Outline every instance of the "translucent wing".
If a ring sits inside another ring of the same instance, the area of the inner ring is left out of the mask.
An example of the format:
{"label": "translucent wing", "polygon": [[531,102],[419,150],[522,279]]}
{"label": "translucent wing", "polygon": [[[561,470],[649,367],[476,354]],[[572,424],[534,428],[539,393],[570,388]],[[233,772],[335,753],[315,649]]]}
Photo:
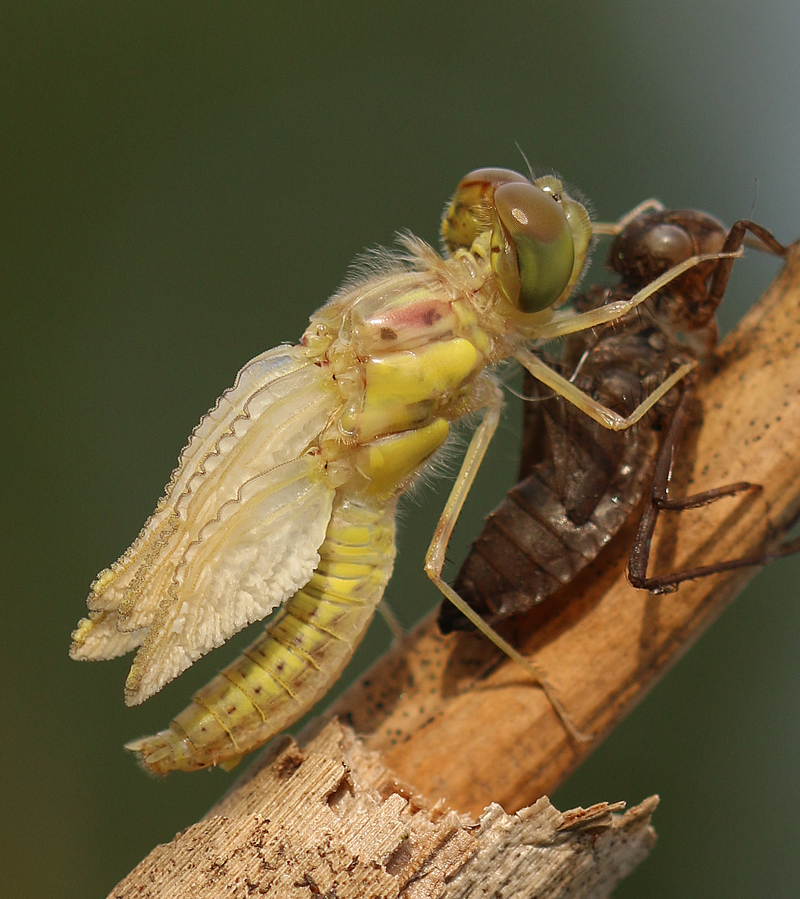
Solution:
{"label": "translucent wing", "polygon": [[318,561],[317,549],[323,540],[333,495],[314,457],[302,455],[328,420],[338,400],[321,368],[308,361],[301,347],[279,347],[253,359],[195,430],[168,485],[166,494],[130,549],[94,582],[88,601],[90,613],[74,633],[71,654],[76,659],[112,658],[141,645],[126,685],[126,700],[130,705],[143,701],[201,656],[247,624],[266,615],[309,579]]}
{"label": "translucent wing", "polygon": [[225,505],[196,541],[189,546],[176,571],[167,602],[162,601],[133,664],[125,686],[126,701],[131,705],[143,701],[204,654],[253,621],[260,620],[309,581],[319,562],[318,552],[330,517],[333,491],[323,479],[316,460],[306,456],[278,467],[243,484],[239,501]]}

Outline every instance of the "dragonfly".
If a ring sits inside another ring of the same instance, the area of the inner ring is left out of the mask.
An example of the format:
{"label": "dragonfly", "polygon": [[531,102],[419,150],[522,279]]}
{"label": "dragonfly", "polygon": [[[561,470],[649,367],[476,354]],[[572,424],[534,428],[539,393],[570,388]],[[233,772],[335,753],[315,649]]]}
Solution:
{"label": "dragonfly", "polygon": [[[526,392],[532,401],[524,405],[523,447],[519,481],[489,518],[454,580],[454,589],[491,625],[525,612],[574,579],[645,503],[630,556],[628,576],[633,586],[657,593],[672,592],[684,581],[742,567],[764,564],[798,549],[791,543],[773,553],[728,560],[652,577],[647,574],[651,538],[661,511],[690,509],[761,487],[744,481],[685,497],[673,498],[668,494],[671,471],[692,406],[701,369],[695,369],[634,428],[623,432],[606,430],[562,402],[560,398],[526,378]],[[674,370],[694,360],[705,363],[718,343],[715,313],[724,295],[734,259],[728,257],[696,266],[653,295],[647,304],[595,331],[576,333],[541,356],[552,366],[568,374],[571,382],[621,414],[636,407],[651,384],[662,382]],[[668,210],[656,201],[647,201],[606,232],[615,234],[608,261],[621,280],[611,287],[596,287],[572,299],[576,312],[605,307],[635,295],[647,284],[684,259],[700,253],[737,250],[746,241],[781,258],[787,251],[766,229],[749,220],[739,220],[728,230],[716,218],[696,210]],[[473,629],[467,617],[445,603],[438,614],[442,632]]]}
{"label": "dragonfly", "polygon": [[554,176],[529,178],[506,169],[478,169],[461,180],[443,218],[443,253],[408,233],[399,237],[400,252],[373,254],[313,316],[298,345],[281,345],[252,359],[192,433],[158,505],[129,549],[93,581],[87,601],[89,612],[73,633],[70,654],[76,660],[109,659],[136,650],[123,692],[128,706],[143,702],[201,657],[250,623],[272,616],[256,641],[201,690],[165,730],[126,745],[154,773],[219,766],[227,769],[302,716],[328,691],[361,640],[390,577],[395,559],[395,515],[398,501],[446,442],[453,423],[477,412],[480,417],[425,558],[425,571],[436,587],[501,648],[538,679],[571,732],[576,730],[537,669],[482,620],[441,577],[447,542],[501,414],[503,394],[492,370],[504,359],[513,359],[606,429],[627,429],[690,371],[694,362],[678,367],[627,417],[603,406],[541,360],[533,350],[543,342],[625,316],[665,284],[692,268],[720,258],[719,252],[691,257],[625,300],[578,314],[561,309],[582,274],[593,233],[589,215]]}

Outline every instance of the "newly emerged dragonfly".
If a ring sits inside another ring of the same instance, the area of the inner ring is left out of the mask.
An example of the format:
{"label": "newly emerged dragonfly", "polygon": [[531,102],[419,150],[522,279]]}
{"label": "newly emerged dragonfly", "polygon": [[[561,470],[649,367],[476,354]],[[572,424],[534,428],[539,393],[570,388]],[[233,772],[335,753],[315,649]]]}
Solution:
{"label": "newly emerged dragonfly", "polygon": [[197,694],[165,731],[127,744],[153,772],[233,764],[300,717],[330,688],[362,637],[393,569],[396,502],[445,441],[452,421],[483,411],[427,554],[425,570],[440,590],[508,653],[536,676],[536,670],[474,613],[441,578],[445,546],[501,413],[502,394],[490,368],[509,356],[602,425],[616,430],[630,426],[691,369],[682,365],[627,418],[605,408],[547,366],[531,351],[531,344],[602,324],[627,313],[669,280],[719,254],[691,258],[625,301],[579,315],[557,311],[579,279],[592,235],[588,215],[553,176],[533,181],[504,169],[475,171],[460,182],[443,223],[445,257],[409,234],[401,238],[402,254],[374,256],[316,313],[298,345],[277,347],[251,360],[192,434],[159,504],[128,551],[94,581],[88,598],[89,614],[73,632],[72,658],[84,660],[112,658],[139,647],[125,685],[126,703],[139,704],[232,634],[281,607],[256,642]]}
{"label": "newly emerged dragonfly", "polygon": [[[634,586],[657,592],[673,591],[684,580],[768,561],[794,550],[791,545],[771,555],[729,560],[656,577],[646,575],[651,536],[660,510],[693,508],[758,486],[741,482],[680,499],[667,496],[671,466],[690,412],[698,373],[693,371],[636,427],[624,432],[608,432],[526,378],[532,401],[525,404],[520,480],[489,518],[458,573],[453,589],[491,624],[526,611],[569,582],[593,560],[637,510],[649,490],[630,558],[629,577]],[[636,311],[596,331],[576,333],[542,355],[578,386],[621,414],[636,407],[647,390],[693,359],[703,362],[713,353],[717,338],[715,312],[724,295],[733,260],[728,258],[699,265],[669,284]],[[609,253],[609,264],[622,278],[614,287],[596,287],[572,300],[575,310],[598,308],[630,297],[680,261],[698,253],[739,249],[749,231],[760,248],[783,257],[786,251],[767,230],[747,220],[738,221],[729,231],[712,216],[692,210],[669,211],[651,200],[622,220]],[[438,624],[444,632],[473,628],[468,620],[449,604],[441,605]]]}

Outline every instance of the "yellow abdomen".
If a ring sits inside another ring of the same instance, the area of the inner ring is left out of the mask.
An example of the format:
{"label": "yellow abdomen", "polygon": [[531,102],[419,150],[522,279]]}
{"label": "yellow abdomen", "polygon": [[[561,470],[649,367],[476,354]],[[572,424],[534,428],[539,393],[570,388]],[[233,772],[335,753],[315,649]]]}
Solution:
{"label": "yellow abdomen", "polygon": [[190,706],[174,718],[166,731],[126,744],[148,768],[160,774],[173,770],[194,770],[211,766],[233,767],[242,757],[294,722],[312,707],[338,677],[365,632],[391,574],[395,555],[394,524],[396,502],[375,504],[359,499],[337,497],[324,541],[319,550],[320,562],[309,582],[293,596],[267,625],[263,634],[235,661],[195,695]]}

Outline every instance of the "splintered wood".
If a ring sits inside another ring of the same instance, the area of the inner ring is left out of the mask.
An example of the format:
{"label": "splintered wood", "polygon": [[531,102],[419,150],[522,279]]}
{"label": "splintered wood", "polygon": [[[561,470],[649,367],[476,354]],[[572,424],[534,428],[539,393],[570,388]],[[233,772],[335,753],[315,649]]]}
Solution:
{"label": "splintered wood", "polygon": [[654,797],[622,815],[624,803],[599,805],[562,814],[545,799],[511,817],[493,803],[477,821],[446,809],[442,803],[431,804],[396,781],[374,754],[365,751],[350,730],[333,721],[302,749],[291,739],[282,739],[207,817],[177,836],[171,844],[157,847],[110,895],[116,899],[177,899],[188,896],[216,899],[265,895],[287,899],[317,897],[351,899],[431,899],[481,896],[603,897],[646,856],[656,839],[649,820],[658,800]]}

